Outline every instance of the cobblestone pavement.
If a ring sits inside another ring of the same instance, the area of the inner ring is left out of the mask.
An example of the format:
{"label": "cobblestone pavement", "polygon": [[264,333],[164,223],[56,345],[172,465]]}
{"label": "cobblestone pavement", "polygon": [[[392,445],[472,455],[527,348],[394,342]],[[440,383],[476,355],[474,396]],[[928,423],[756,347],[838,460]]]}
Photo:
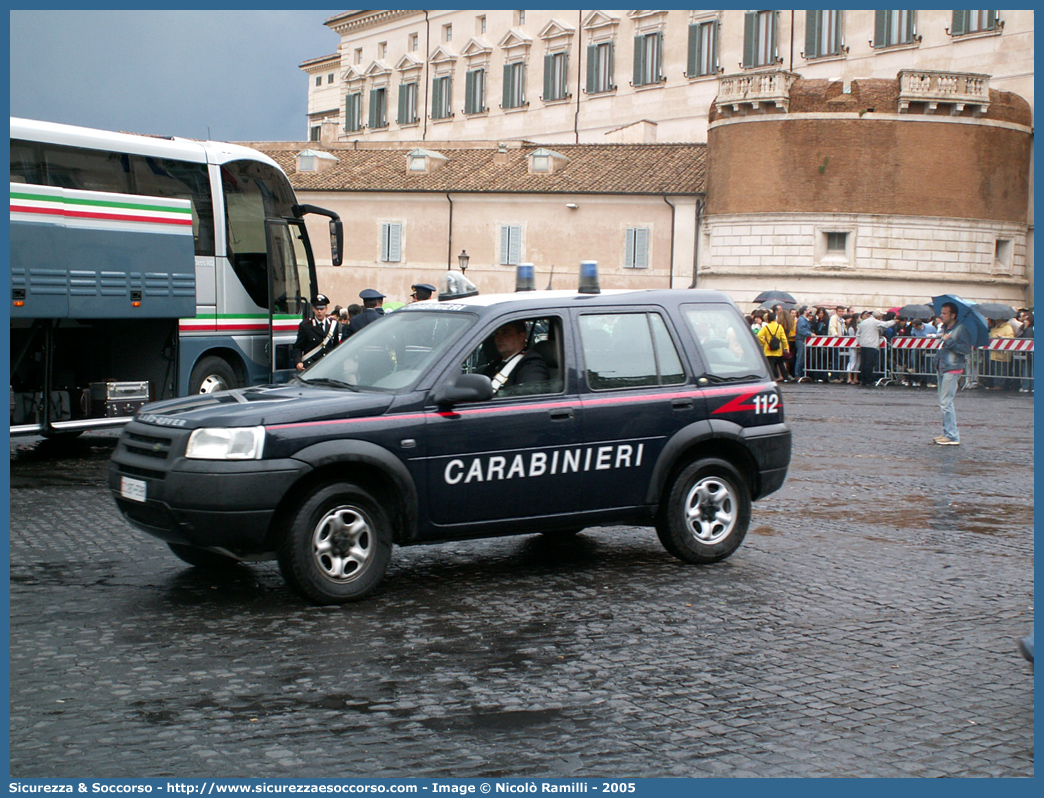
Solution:
{"label": "cobblestone pavement", "polygon": [[750,534],[731,560],[709,567],[686,566],[664,552],[651,529],[589,530],[571,541],[532,536],[398,549],[386,581],[372,601],[324,610],[304,604],[285,588],[274,564],[239,566],[226,578],[206,577],[180,563],[158,542],[124,525],[103,485],[112,436],[87,436],[60,457],[47,445],[14,441],[11,448],[11,774],[16,777],[274,777],[1033,776],[1033,676],[1015,644],[1033,623],[1033,402],[1029,396],[976,393],[957,396],[962,446],[931,446],[940,424],[932,390],[805,385],[784,387],[796,451],[785,489],[756,505]]}

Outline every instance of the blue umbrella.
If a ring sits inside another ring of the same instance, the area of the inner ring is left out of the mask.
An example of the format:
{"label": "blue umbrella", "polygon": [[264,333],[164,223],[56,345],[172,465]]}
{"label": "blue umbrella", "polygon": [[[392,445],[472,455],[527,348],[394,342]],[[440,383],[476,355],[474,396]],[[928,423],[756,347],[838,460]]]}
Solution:
{"label": "blue umbrella", "polygon": [[986,346],[989,342],[989,326],[987,320],[975,307],[973,303],[954,295],[940,295],[932,298],[935,314],[940,316],[943,303],[953,303],[957,308],[957,323],[968,329],[971,334],[973,346],[978,347]]}

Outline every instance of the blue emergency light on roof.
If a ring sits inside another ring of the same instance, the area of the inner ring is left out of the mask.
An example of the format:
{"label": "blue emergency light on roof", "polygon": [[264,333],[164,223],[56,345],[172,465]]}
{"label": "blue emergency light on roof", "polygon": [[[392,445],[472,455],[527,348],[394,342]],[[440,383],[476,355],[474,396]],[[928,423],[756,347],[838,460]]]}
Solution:
{"label": "blue emergency light on roof", "polygon": [[517,265],[516,280],[516,292],[531,291],[535,290],[535,268],[533,263],[521,263]]}
{"label": "blue emergency light on roof", "polygon": [[590,260],[580,262],[580,279],[578,293],[595,294],[600,293],[598,274],[598,266],[597,261]]}

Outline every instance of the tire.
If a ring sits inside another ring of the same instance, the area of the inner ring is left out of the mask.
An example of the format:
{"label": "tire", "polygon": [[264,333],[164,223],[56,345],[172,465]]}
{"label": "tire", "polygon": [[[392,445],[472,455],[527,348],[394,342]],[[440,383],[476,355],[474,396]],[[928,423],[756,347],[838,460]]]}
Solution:
{"label": "tire", "polygon": [[668,552],[686,562],[700,564],[713,563],[729,557],[741,544],[747,532],[751,515],[750,491],[745,480],[731,464],[723,460],[710,458],[696,461],[684,467],[672,483],[660,508],[656,523],[657,532],[661,542]]}
{"label": "tire", "polygon": [[241,387],[231,366],[222,358],[215,356],[208,356],[201,359],[192,370],[189,382],[189,394],[207,394],[222,390],[226,390]]}
{"label": "tire", "polygon": [[391,559],[391,525],[386,513],[369,494],[352,484],[334,483],[320,486],[307,495],[291,516],[287,530],[278,552],[278,561],[284,578],[291,588],[316,604],[329,605],[360,600],[373,591],[384,576]]}
{"label": "tire", "polygon": [[174,555],[189,565],[211,571],[226,571],[239,564],[239,561],[231,557],[197,547],[182,544],[168,543],[168,546]]}

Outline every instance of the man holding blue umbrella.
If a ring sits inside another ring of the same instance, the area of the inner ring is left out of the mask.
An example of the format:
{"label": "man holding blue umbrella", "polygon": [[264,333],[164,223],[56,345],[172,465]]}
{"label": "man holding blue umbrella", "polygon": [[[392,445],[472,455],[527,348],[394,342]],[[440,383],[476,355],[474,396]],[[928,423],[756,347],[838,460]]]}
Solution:
{"label": "man holding blue umbrella", "polygon": [[942,346],[937,355],[937,379],[939,403],[943,418],[943,435],[934,438],[935,443],[941,445],[960,445],[959,435],[954,407],[954,401],[960,377],[963,373],[973,346],[979,345],[980,331],[988,333],[985,321],[969,304],[951,295],[944,295],[933,299],[938,314],[942,321],[937,337],[942,339]]}

